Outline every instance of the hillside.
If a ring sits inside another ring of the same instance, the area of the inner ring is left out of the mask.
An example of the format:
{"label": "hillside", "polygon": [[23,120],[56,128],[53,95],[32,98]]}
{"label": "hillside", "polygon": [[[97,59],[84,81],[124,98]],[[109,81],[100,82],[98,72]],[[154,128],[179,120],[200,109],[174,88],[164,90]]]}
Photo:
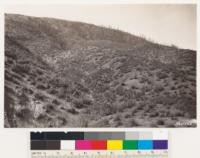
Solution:
{"label": "hillside", "polygon": [[186,124],[183,126],[194,126],[186,123],[187,122],[196,118],[196,51],[188,50],[153,43],[144,39],[119,30],[97,26],[90,24],[47,18],[39,18],[20,15],[6,14],[5,17],[5,112],[5,127],[137,127],[175,127],[178,121]]}

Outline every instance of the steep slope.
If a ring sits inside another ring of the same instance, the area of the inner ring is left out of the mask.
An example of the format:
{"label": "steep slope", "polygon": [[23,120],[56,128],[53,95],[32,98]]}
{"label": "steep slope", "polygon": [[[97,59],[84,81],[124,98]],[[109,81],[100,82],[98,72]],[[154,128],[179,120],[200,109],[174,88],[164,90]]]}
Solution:
{"label": "steep slope", "polygon": [[129,127],[140,126],[149,127],[168,126],[172,127],[181,123],[185,126],[192,126],[189,121],[196,118],[196,52],[157,44],[151,42],[139,37],[117,30],[106,28],[84,23],[67,21],[47,18],[38,18],[19,15],[5,14],[5,126],[8,127],[115,127]]}

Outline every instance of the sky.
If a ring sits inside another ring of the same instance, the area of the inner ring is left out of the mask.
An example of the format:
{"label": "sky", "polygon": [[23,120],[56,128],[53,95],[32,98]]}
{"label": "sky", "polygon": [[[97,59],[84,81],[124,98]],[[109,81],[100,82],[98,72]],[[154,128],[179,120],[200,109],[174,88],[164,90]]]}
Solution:
{"label": "sky", "polygon": [[78,21],[95,24],[95,25],[108,26],[122,30],[128,32],[132,34],[146,37],[146,38],[158,43],[168,45],[175,45],[180,48],[191,49],[196,50],[196,33],[197,35],[196,28],[197,21],[196,16],[196,5],[190,4],[124,4],[104,4],[106,5],[94,4],[57,4],[48,5],[42,4],[30,4],[32,5],[24,4],[19,5],[8,5],[4,8],[6,13],[13,13],[33,16],[42,17],[50,17],[69,20],[74,21]]}

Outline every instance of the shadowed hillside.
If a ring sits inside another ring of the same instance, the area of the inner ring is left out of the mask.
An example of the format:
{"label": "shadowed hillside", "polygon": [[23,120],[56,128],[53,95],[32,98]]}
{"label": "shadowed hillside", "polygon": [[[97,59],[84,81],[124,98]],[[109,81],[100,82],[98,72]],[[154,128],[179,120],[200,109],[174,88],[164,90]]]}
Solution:
{"label": "shadowed hillside", "polygon": [[139,37],[117,30],[84,23],[67,21],[48,18],[38,18],[19,15],[5,14],[5,106],[5,127],[137,127],[165,127],[186,126],[196,126],[191,121],[196,118],[196,51],[182,49],[156,44]]}

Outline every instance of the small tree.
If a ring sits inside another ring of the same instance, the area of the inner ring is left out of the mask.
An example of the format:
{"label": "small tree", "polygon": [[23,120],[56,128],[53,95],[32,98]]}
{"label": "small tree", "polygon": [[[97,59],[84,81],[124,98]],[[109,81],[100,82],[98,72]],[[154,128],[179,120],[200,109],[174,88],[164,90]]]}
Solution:
{"label": "small tree", "polygon": [[26,107],[28,105],[29,101],[29,97],[26,95],[24,90],[22,90],[22,92],[19,97],[19,103],[21,106]]}

